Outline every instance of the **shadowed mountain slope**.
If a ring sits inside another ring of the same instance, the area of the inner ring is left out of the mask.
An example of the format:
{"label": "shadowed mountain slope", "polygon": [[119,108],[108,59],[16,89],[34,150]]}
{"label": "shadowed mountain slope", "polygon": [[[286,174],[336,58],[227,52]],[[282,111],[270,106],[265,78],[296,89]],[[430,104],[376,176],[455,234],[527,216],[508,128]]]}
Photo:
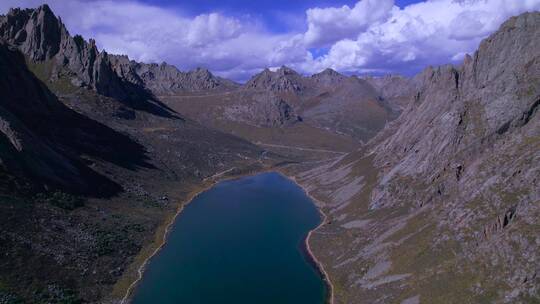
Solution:
{"label": "shadowed mountain slope", "polygon": [[[147,165],[144,149],[126,136],[72,111],[59,101],[53,93],[26,68],[24,57],[19,53],[0,43],[0,94],[3,100],[0,106],[0,111],[2,142],[2,154],[1,161],[6,170],[13,172],[19,177],[27,177],[45,188],[59,187],[74,192],[89,194],[106,195],[120,190],[119,186],[96,173],[87,167],[79,156],[84,154],[123,166],[133,168]],[[122,151],[129,152],[129,157],[118,157]]]}

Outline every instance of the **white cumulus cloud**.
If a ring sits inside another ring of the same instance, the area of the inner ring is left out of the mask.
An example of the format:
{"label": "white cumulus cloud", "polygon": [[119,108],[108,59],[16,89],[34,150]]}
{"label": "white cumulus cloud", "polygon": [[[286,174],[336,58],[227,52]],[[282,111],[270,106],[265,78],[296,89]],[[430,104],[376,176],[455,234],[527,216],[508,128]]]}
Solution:
{"label": "white cumulus cloud", "polygon": [[[209,12],[195,16],[186,15],[182,11],[167,9],[142,3],[135,0],[48,0],[49,5],[62,19],[72,34],[82,34],[86,39],[95,38],[99,47],[111,53],[126,54],[135,60],[147,62],[168,62],[184,70],[199,66],[208,68],[217,74],[239,80],[243,80],[266,67],[288,65],[304,73],[313,73],[329,67],[343,72],[356,73],[399,73],[412,74],[429,65],[459,62],[466,54],[474,51],[481,40],[493,32],[508,18],[526,11],[540,10],[540,0],[426,0],[401,8],[395,5],[394,0],[359,0],[354,6],[316,7],[307,10],[304,16],[295,17],[294,24],[304,21],[305,32],[292,30],[287,33],[274,33],[255,17],[231,16],[218,12]],[[38,7],[44,0],[1,0],[0,13],[5,12],[11,7]]]}
{"label": "white cumulus cloud", "polygon": [[305,34],[306,45],[320,47],[330,45],[342,39],[349,38],[353,38],[374,24],[383,21],[387,19],[394,4],[394,0],[361,0],[352,8],[346,5],[341,7],[319,8],[314,8],[308,9],[306,13],[307,17],[308,30]]}
{"label": "white cumulus cloud", "polygon": [[334,43],[326,55],[304,64],[305,70],[316,71],[326,67],[332,67],[341,71],[358,72],[378,72],[382,73],[397,72],[409,73],[416,72],[421,68],[428,65],[450,63],[463,58],[466,53],[472,53],[477,47],[480,41],[499,27],[509,17],[527,11],[540,10],[540,0],[464,0],[460,1],[452,0],[429,0],[408,6],[402,9],[395,6],[391,9],[390,16],[383,22],[374,22],[366,29],[361,30],[356,38],[343,39]]}

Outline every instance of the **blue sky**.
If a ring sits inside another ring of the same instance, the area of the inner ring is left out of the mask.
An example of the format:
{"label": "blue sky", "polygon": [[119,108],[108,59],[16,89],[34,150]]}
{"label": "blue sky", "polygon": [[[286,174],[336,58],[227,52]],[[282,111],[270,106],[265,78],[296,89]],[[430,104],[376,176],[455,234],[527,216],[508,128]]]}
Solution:
{"label": "blue sky", "polygon": [[[193,0],[189,1],[167,0],[143,0],[141,2],[187,13],[193,16],[210,12],[217,11],[230,15],[242,16],[248,14],[263,20],[268,29],[274,32],[285,32],[292,29],[296,26],[302,27],[305,24],[298,24],[283,22],[283,15],[300,19],[304,19],[306,10],[313,7],[327,7],[347,5],[353,6],[359,1],[355,0],[345,0],[341,1],[331,0],[229,0],[225,1],[213,0]],[[410,4],[421,2],[423,0],[398,0],[394,3],[400,7],[404,7]]]}
{"label": "blue sky", "polygon": [[[207,68],[218,75],[242,82],[265,68],[275,68],[286,65],[304,74],[313,74],[330,67],[345,74],[379,75],[393,73],[413,75],[429,65],[460,64],[465,56],[474,52],[481,41],[495,31],[507,18],[527,11],[540,10],[540,0],[312,0],[186,0],[182,1],[164,0],[46,0],[56,14],[61,17],[71,34],[80,34],[87,39],[94,38],[99,48],[114,54],[125,54],[137,61],[173,64],[183,71],[199,67]],[[11,7],[37,7],[45,0],[1,0],[0,12],[6,12]]]}
{"label": "blue sky", "polygon": [[[353,6],[356,4],[357,0],[345,0],[341,1],[331,0],[260,0],[256,1],[252,0],[230,0],[226,1],[212,0],[193,0],[189,1],[167,0],[144,0],[142,2],[154,5],[167,7],[185,9],[194,14],[199,14],[215,10],[221,10],[231,12],[239,11],[243,13],[248,12],[257,12],[274,10],[283,11],[294,11],[302,13],[309,8],[317,6],[320,7],[326,7],[346,5]],[[394,3],[400,7],[404,7],[410,4],[421,2],[423,0],[399,0]]]}

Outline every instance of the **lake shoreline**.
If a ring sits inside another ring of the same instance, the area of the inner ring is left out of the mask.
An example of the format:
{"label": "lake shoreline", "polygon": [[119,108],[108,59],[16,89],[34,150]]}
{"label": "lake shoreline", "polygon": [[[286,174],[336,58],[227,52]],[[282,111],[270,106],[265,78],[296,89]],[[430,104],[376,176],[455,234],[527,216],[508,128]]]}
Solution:
{"label": "lake shoreline", "polygon": [[179,216],[187,205],[193,201],[202,193],[210,189],[218,183],[223,181],[232,180],[251,175],[263,173],[265,171],[222,177],[228,172],[235,169],[237,167],[233,167],[229,169],[215,174],[207,178],[203,179],[201,184],[194,186],[195,189],[184,199],[183,199],[174,215],[169,219],[164,219],[164,224],[165,228],[163,233],[160,235],[156,233],[158,236],[153,240],[159,244],[152,251],[152,253],[145,257],[143,255],[143,260],[137,268],[137,277],[131,283],[125,292],[123,298],[118,302],[121,304],[125,304],[130,303],[131,298],[133,295],[135,290],[142,278],[147,265],[152,258],[161,251],[162,248],[166,245],[171,228],[174,224]]}
{"label": "lake shoreline", "polygon": [[318,211],[321,216],[321,222],[318,226],[313,229],[309,231],[304,243],[305,250],[310,261],[321,275],[327,287],[328,292],[327,295],[327,299],[324,301],[328,304],[334,304],[334,287],[327,272],[326,271],[322,262],[318,260],[312,250],[309,242],[312,235],[317,230],[323,226],[327,223],[327,215],[323,212],[322,207],[323,205],[321,201],[312,196],[306,188],[306,187],[299,183],[294,176],[290,176],[283,172],[276,171],[295,183],[299,187],[303,190],[308,197],[314,202]]}
{"label": "lake shoreline", "polygon": [[188,204],[194,200],[198,195],[211,188],[214,184],[211,184],[193,192],[184,200],[184,203],[181,203],[177,211],[174,215],[171,220],[166,223],[165,230],[162,236],[158,240],[159,244],[158,245],[149,256],[145,257],[140,266],[138,267],[137,272],[138,273],[137,277],[130,285],[126,291],[124,297],[120,300],[119,304],[124,304],[129,303],[132,297],[137,286],[142,279],[146,267],[151,259],[164,247],[167,242],[167,239],[172,227],[176,221],[177,218]]}
{"label": "lake shoreline", "polygon": [[202,193],[211,189],[212,187],[221,182],[240,179],[249,176],[272,172],[278,173],[298,186],[314,204],[321,217],[321,221],[319,225],[313,229],[309,231],[304,241],[302,251],[305,252],[309,262],[318,272],[327,288],[327,293],[325,303],[333,304],[333,286],[323,265],[315,256],[310,246],[309,241],[313,233],[327,222],[327,215],[321,210],[319,201],[309,194],[306,188],[297,182],[294,176],[289,175],[276,168],[271,168],[263,170],[236,175],[228,176],[225,174],[236,168],[232,168],[204,179],[200,185],[196,186],[194,190],[187,196],[179,206],[177,211],[170,220],[165,222],[165,228],[163,234],[158,239],[158,245],[148,256],[144,258],[137,270],[137,277],[128,287],[123,298],[118,302],[121,304],[126,304],[130,302],[138,285],[142,279],[147,266],[151,259],[156,256],[167,243],[169,234],[173,225],[186,206],[192,202]]}

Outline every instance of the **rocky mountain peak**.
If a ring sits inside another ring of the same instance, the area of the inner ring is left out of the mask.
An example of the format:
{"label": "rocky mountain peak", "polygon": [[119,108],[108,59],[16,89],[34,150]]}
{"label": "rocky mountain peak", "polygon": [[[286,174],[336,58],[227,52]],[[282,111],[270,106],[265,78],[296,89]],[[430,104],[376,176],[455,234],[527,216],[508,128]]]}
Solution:
{"label": "rocky mountain peak", "polygon": [[23,53],[27,54],[31,59],[40,61],[51,59],[60,51],[60,47],[62,32],[66,29],[59,18],[58,20],[48,5],[43,5],[35,9],[10,9],[7,15],[0,19],[0,37],[4,40],[13,44],[19,47]]}
{"label": "rocky mountain peak", "polygon": [[48,76],[52,80],[58,78],[60,74],[69,74],[72,85],[88,87],[104,95],[121,99],[125,99],[129,94],[122,86],[122,81],[111,69],[108,56],[105,52],[98,51],[95,41],[91,39],[87,42],[80,36],[71,37],[60,19],[56,17],[47,4],[35,9],[12,9],[5,18],[0,19],[0,36],[9,44],[16,47],[31,60],[38,62],[51,60],[52,68]]}
{"label": "rocky mountain peak", "polygon": [[303,82],[303,77],[292,69],[285,66],[283,66],[274,72],[273,72],[267,68],[260,73],[251,78],[243,88],[249,89],[262,90],[267,90],[273,92],[287,92],[298,93],[304,90],[306,86]]}
{"label": "rocky mountain peak", "polygon": [[311,77],[314,81],[323,85],[333,85],[341,82],[349,78],[341,74],[330,68],[327,68],[321,72],[313,75]]}
{"label": "rocky mountain peak", "polygon": [[186,73],[186,77],[187,79],[186,83],[191,84],[190,89],[198,90],[213,89],[219,87],[223,84],[221,80],[212,74],[208,69],[198,67],[193,70]]}
{"label": "rocky mountain peak", "polygon": [[79,35],[71,36],[61,21],[46,4],[34,9],[11,9],[6,16],[0,16],[0,39],[4,40],[9,44],[15,46],[33,61],[42,61],[54,59],[53,72],[52,78],[61,73],[69,75],[71,83],[76,86],[87,87],[95,90],[100,94],[119,99],[140,98],[141,92],[149,91],[157,95],[164,95],[202,90],[234,87],[234,83],[214,76],[208,70],[200,68],[189,72],[181,72],[175,67],[165,63],[159,64],[146,64],[132,61],[125,55],[110,55],[105,51],[98,51],[95,39],[86,40]]}
{"label": "rocky mountain peak", "polygon": [[343,76],[343,75],[331,68],[326,68],[321,72],[314,75],[324,75],[341,76],[339,75]]}
{"label": "rocky mountain peak", "polygon": [[299,74],[294,70],[284,65],[277,70],[276,69],[276,74],[281,76],[285,76],[290,75],[299,76]]}
{"label": "rocky mountain peak", "polygon": [[215,78],[213,74],[207,69],[199,67],[197,67],[197,68],[188,72],[188,74],[192,75],[197,78],[207,80],[212,80]]}
{"label": "rocky mountain peak", "polygon": [[[466,151],[472,147],[480,151],[493,142],[501,140],[500,145],[506,145],[502,136],[511,133],[529,132],[537,127],[529,122],[538,110],[540,102],[540,65],[537,46],[540,42],[540,13],[526,13],[510,19],[501,26],[499,30],[483,40],[474,56],[466,57],[462,66],[445,65],[438,67],[429,67],[414,78],[418,92],[398,120],[399,128],[386,142],[378,147],[380,153],[389,159],[397,156],[407,162],[396,174],[410,175],[422,173],[427,176],[436,172],[443,171],[448,159],[457,159],[456,151]],[[472,166],[472,158],[468,155],[458,160],[461,166]],[[489,157],[478,152],[478,162]],[[430,131],[426,132],[426,122],[430,122]],[[506,151],[516,147],[507,146]],[[440,152],[431,153],[434,149]]]}
{"label": "rocky mountain peak", "polygon": [[48,5],[49,4],[43,4],[35,9],[37,10],[35,11],[42,12],[53,15],[54,17],[54,14]]}

